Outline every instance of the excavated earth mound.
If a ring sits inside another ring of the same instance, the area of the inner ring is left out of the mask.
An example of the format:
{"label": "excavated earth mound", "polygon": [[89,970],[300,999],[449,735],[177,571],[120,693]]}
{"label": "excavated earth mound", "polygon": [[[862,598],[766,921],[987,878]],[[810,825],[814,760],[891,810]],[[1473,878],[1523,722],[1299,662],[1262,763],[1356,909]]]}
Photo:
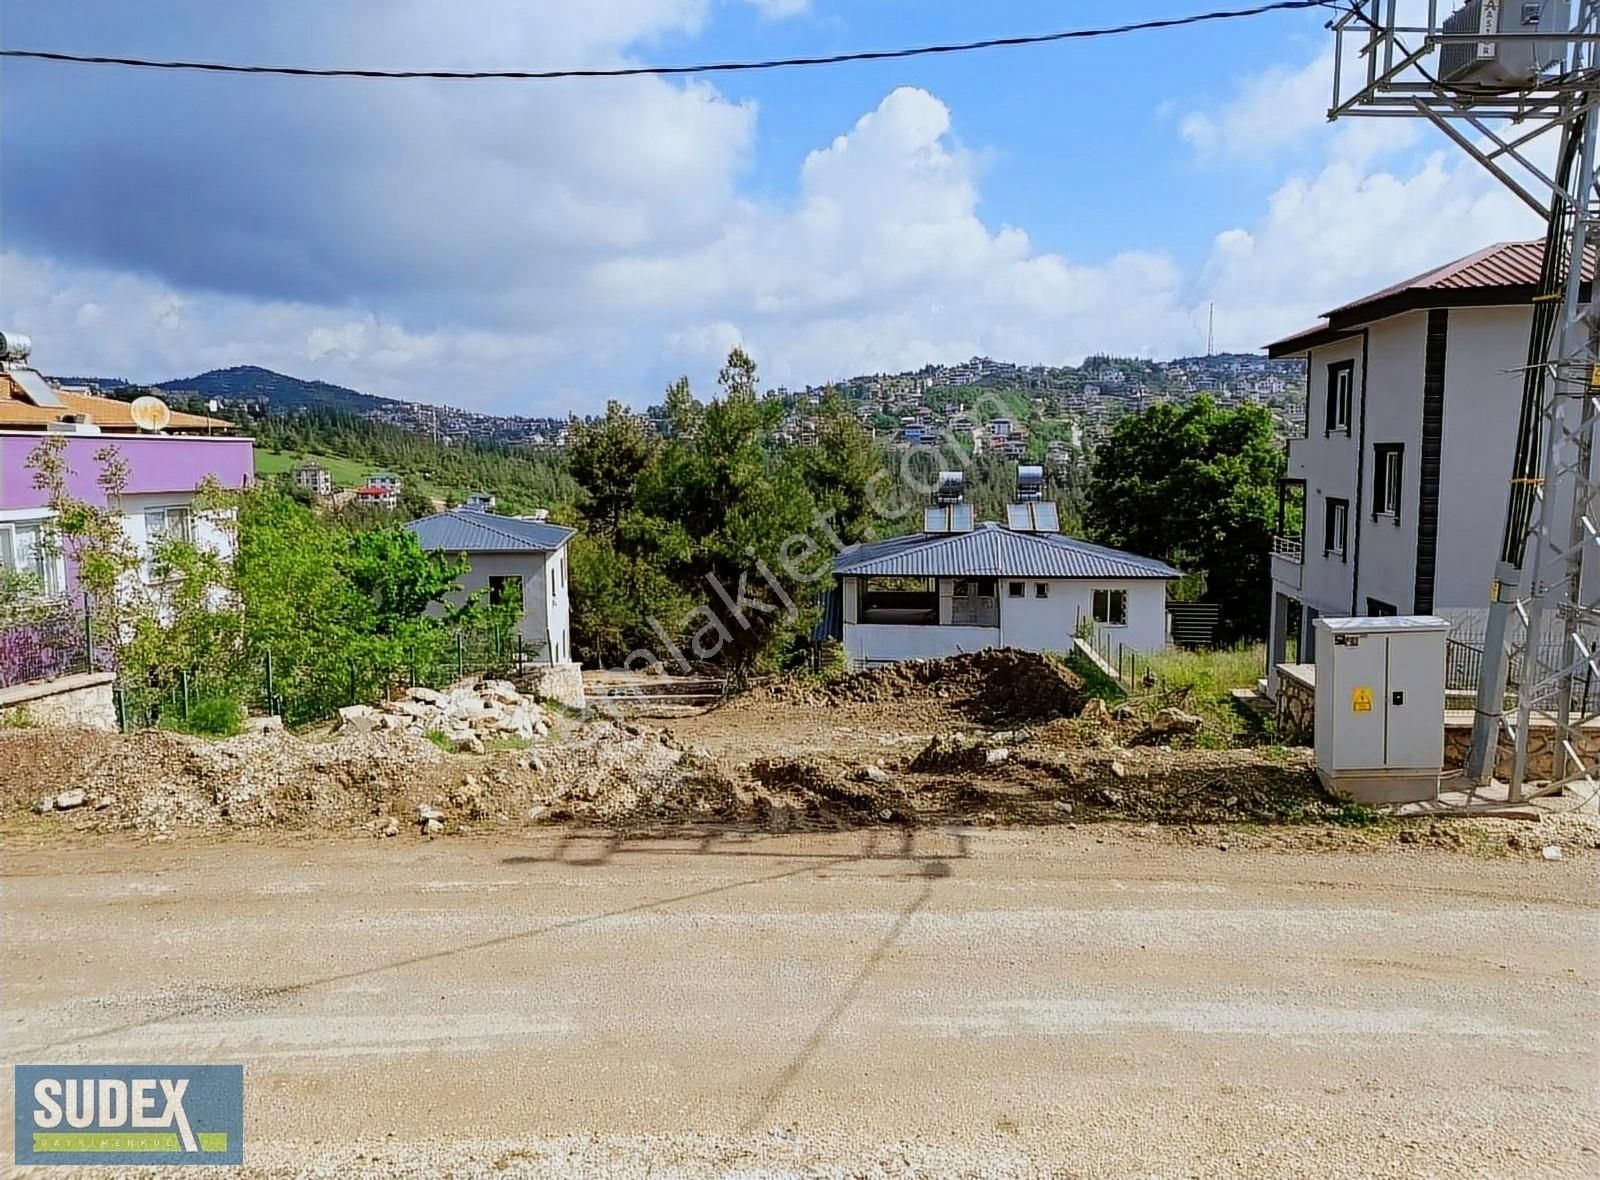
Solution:
{"label": "excavated earth mound", "polygon": [[763,686],[745,696],[749,703],[777,702],[803,705],[830,706],[937,701],[954,705],[974,720],[995,726],[1077,716],[1087,699],[1080,678],[1063,664],[1037,653],[1001,647],[932,660],[909,660],[856,672],[824,686],[786,682]]}

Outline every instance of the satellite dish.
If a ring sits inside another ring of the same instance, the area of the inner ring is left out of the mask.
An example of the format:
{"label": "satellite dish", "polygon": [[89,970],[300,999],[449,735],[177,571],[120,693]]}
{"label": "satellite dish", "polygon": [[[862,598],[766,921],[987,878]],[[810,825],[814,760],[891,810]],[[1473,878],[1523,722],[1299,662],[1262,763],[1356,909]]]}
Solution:
{"label": "satellite dish", "polygon": [[157,397],[149,395],[137,397],[131,404],[131,416],[134,424],[144,431],[153,433],[163,431],[170,422],[171,413],[166,403]]}

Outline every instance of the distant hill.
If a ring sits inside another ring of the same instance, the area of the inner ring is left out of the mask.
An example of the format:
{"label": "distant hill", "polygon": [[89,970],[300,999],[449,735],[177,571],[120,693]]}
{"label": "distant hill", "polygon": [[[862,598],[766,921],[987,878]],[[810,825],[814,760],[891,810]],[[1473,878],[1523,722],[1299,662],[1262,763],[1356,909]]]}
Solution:
{"label": "distant hill", "polygon": [[209,371],[195,376],[162,382],[156,388],[175,394],[189,394],[201,399],[216,398],[237,401],[265,401],[274,413],[287,413],[302,409],[322,409],[358,414],[398,407],[404,403],[367,394],[326,382],[302,380],[256,366],[237,366]]}

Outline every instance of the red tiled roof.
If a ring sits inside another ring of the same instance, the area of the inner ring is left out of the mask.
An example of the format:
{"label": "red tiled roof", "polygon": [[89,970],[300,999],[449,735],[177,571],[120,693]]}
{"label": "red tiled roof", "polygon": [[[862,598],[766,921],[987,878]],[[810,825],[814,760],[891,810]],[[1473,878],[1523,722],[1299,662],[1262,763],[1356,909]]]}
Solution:
{"label": "red tiled roof", "polygon": [[[1421,307],[1447,307],[1459,304],[1522,303],[1531,299],[1537,287],[1544,256],[1543,241],[1500,242],[1344,304],[1326,313],[1324,321],[1267,345],[1269,355],[1282,356],[1322,344],[1354,330],[1358,325]],[[1595,275],[1597,251],[1592,245],[1585,253],[1583,280],[1588,284]]]}

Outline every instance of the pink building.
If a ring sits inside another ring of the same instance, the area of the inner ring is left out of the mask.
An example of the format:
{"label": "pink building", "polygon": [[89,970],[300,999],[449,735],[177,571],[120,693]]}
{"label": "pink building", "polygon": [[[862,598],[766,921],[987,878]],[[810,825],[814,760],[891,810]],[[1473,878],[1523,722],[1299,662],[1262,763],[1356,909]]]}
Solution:
{"label": "pink building", "polygon": [[173,533],[223,545],[226,536],[192,511],[196,488],[210,476],[226,487],[244,487],[253,477],[252,439],[234,434],[231,422],[172,411],[157,430],[137,425],[131,404],[53,385],[26,364],[27,341],[7,333],[0,337],[0,567],[36,575],[49,593],[62,594],[75,583],[75,573],[60,556],[51,557],[39,543],[50,514],[44,493],[36,487],[28,458],[46,438],[64,438],[72,493],[86,500],[104,503],[96,454],[108,446],[117,449],[130,474],[119,506],[128,535],[143,548],[154,535]]}

